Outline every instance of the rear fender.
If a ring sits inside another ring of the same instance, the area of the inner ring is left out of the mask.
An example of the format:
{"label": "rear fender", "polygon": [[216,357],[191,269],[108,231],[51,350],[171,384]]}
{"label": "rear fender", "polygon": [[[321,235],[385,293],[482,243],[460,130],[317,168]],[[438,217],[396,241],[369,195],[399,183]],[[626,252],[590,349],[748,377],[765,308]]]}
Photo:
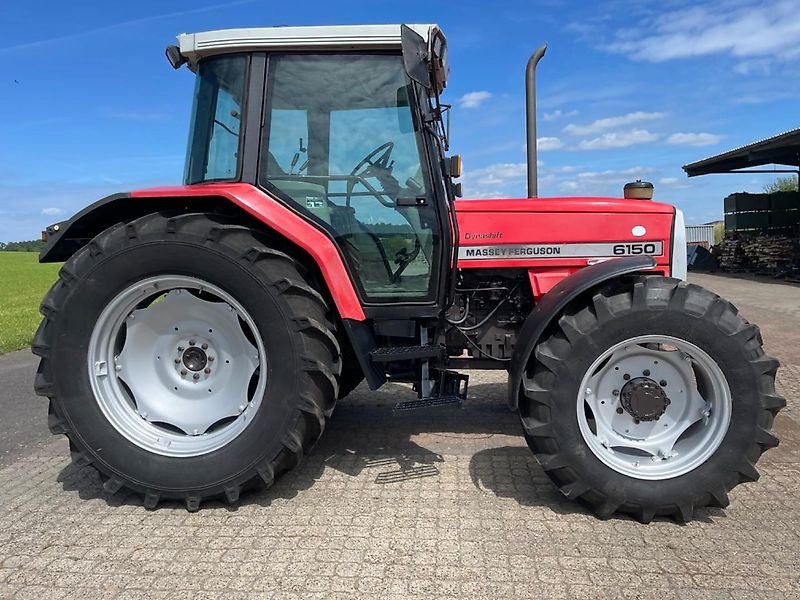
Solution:
{"label": "rear fender", "polygon": [[362,307],[338,249],[331,238],[307,221],[259,189],[247,184],[234,183],[150,189],[106,197],[85,208],[67,221],[49,226],[46,231],[46,244],[40,255],[40,262],[54,262],[63,261],[101,232],[114,224],[128,221],[159,210],[178,210],[186,212],[202,212],[221,208],[226,212],[238,212],[256,220],[266,229],[278,234],[311,258],[319,270],[341,318],[364,322],[365,317]]}
{"label": "rear fender", "polygon": [[570,302],[580,295],[608,281],[621,276],[653,269],[657,262],[650,256],[636,256],[608,260],[586,267],[563,279],[541,298],[528,316],[519,333],[511,365],[508,403],[513,410],[517,410],[521,380],[529,358],[546,329],[557,318]]}

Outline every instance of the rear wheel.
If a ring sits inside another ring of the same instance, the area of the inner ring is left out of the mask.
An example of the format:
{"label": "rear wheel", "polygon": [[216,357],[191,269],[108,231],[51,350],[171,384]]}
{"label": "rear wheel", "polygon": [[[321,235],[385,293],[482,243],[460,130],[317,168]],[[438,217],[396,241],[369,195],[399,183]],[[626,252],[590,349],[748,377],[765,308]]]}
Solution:
{"label": "rear wheel", "polygon": [[276,476],[294,466],[321,434],[336,397],[341,364],[334,326],[325,302],[295,259],[264,244],[252,230],[200,214],[171,217],[155,214],[102,233],[67,262],[41,307],[45,317],[34,340],[34,351],[42,357],[36,380],[37,392],[50,397],[50,430],[68,435],[74,460],[97,467],[110,493],[125,486],[144,495],[145,505],[153,509],[161,499],[179,499],[194,511],[205,498],[220,497],[235,503],[243,489],[271,484]]}
{"label": "rear wheel", "polygon": [[779,442],[769,431],[775,414],[786,404],[773,389],[778,362],[764,354],[758,328],[742,319],[731,304],[699,286],[659,277],[648,277],[626,284],[618,282],[601,290],[586,302],[569,307],[535,349],[525,373],[520,400],[520,410],[527,441],[548,475],[568,498],[581,500],[602,518],[624,511],[647,523],[656,515],[670,515],[682,521],[691,520],[695,507],[728,505],[728,492],[739,483],[758,479],[755,463],[763,452]]}

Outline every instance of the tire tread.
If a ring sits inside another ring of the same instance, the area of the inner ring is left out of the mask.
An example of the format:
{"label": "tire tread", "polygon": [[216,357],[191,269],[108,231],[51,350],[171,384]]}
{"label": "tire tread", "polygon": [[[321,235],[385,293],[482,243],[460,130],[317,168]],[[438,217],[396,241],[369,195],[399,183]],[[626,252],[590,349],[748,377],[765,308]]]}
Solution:
{"label": "tire tread", "polygon": [[[341,370],[340,345],[336,336],[335,317],[322,294],[315,287],[301,263],[285,252],[269,247],[262,233],[220,216],[201,213],[180,214],[154,213],[128,223],[121,223],[106,230],[73,255],[60,269],[57,280],[43,299],[40,308],[43,319],[35,335],[33,352],[41,358],[35,381],[36,394],[50,398],[48,423],[53,434],[66,435],[69,439],[73,463],[80,468],[90,465],[100,472],[105,491],[111,495],[126,487],[142,495],[144,507],[152,511],[165,499],[182,501],[188,511],[197,511],[205,499],[221,497],[230,504],[238,503],[240,490],[256,487],[269,488],[281,473],[298,464],[321,435],[335,403]],[[219,248],[242,261],[269,287],[282,297],[304,354],[300,357],[301,371],[307,374],[299,387],[302,391],[294,401],[297,414],[290,429],[284,434],[278,453],[222,485],[207,489],[180,492],[145,489],[116,472],[107,473],[93,463],[90,452],[83,448],[81,438],[68,428],[60,409],[57,391],[49,374],[54,325],[60,317],[60,308],[67,300],[72,288],[91,267],[114,251],[154,237],[164,239],[184,238],[198,244]]]}
{"label": "tire tread", "polygon": [[[680,523],[692,520],[695,509],[707,506],[725,507],[729,504],[728,493],[736,484],[757,480],[759,475],[750,457],[758,458],[763,452],[778,445],[778,439],[769,431],[774,417],[786,404],[786,400],[775,394],[774,381],[779,362],[764,353],[759,328],[743,319],[732,304],[700,286],[662,277],[639,277],[631,284],[613,283],[596,291],[588,300],[568,307],[533,351],[520,390],[520,415],[526,439],[543,469],[565,496],[572,500],[578,499],[600,518],[608,518],[619,512],[629,513],[641,523],[649,523],[657,515],[670,515]],[[610,496],[604,490],[594,489],[581,479],[561,450],[559,440],[550,422],[551,410],[555,410],[549,397],[557,383],[557,373],[565,371],[571,348],[582,335],[589,335],[606,321],[627,310],[650,310],[654,309],[682,310],[711,320],[730,337],[731,342],[748,348],[752,372],[765,379],[760,385],[760,404],[762,411],[751,450],[732,473],[722,474],[716,484],[704,493],[705,497],[671,504],[645,505]]]}

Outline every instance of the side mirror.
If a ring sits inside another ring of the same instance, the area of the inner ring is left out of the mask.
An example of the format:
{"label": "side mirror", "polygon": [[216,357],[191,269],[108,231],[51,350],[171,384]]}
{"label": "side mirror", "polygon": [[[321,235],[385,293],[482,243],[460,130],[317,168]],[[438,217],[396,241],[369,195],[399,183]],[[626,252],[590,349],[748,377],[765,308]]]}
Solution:
{"label": "side mirror", "polygon": [[406,25],[401,25],[401,42],[404,65],[408,77],[427,89],[431,89],[431,82],[427,62],[427,43],[420,35]]}
{"label": "side mirror", "polygon": [[453,190],[454,196],[458,198],[462,198],[463,196],[463,191],[462,184],[463,183],[460,182],[453,184]]}

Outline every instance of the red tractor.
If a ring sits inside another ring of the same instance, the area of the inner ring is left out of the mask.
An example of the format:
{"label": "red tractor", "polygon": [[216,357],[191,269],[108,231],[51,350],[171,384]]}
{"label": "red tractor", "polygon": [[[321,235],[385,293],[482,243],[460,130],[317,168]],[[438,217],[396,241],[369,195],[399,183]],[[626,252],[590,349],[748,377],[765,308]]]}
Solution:
{"label": "red tractor", "polygon": [[35,391],[50,398],[49,429],[68,437],[74,462],[96,467],[109,494],[124,487],[142,494],[147,509],[174,498],[193,511],[211,497],[236,503],[244,490],[265,485],[298,464],[321,434],[336,402],[364,380],[373,391],[388,381],[412,383],[419,400],[398,404],[397,409],[461,402],[467,393],[467,377],[456,369],[502,369],[510,372],[508,404],[519,412],[523,433],[542,467],[567,498],[581,501],[602,518],[623,511],[645,523],[662,514],[688,522],[698,506],[727,506],[729,489],[758,477],[755,462],[779,441],[769,432],[775,415],[786,404],[773,387],[778,362],[764,353],[758,328],[740,317],[729,301],[687,282],[683,215],[672,206],[645,200],[601,198],[536,198],[534,70],[544,48],[533,55],[528,67],[529,199],[459,201],[460,158],[446,156],[449,119],[440,98],[448,77],[446,37],[432,24],[242,29],[182,35],[166,54],[175,69],[186,63],[197,76],[184,185],[111,195],[46,230],[42,262],[66,261],[40,308],[44,317],[32,348],[41,357]]}

